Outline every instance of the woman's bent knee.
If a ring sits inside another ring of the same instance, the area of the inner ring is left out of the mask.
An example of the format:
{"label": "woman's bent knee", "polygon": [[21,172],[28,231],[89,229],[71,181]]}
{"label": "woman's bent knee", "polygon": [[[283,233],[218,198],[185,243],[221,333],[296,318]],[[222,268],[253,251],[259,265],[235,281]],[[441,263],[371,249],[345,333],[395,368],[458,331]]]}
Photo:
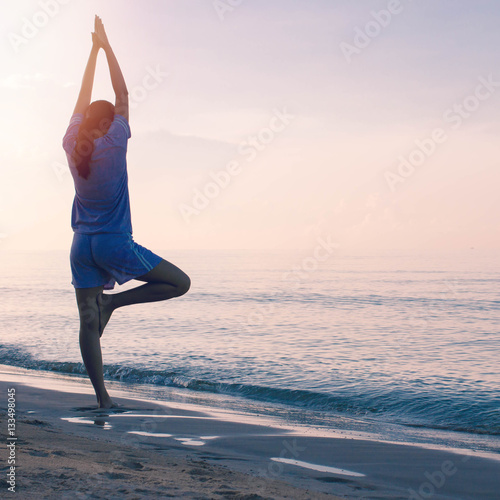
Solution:
{"label": "woman's bent knee", "polygon": [[177,285],[177,289],[179,294],[179,296],[186,294],[189,290],[191,286],[191,281],[188,275],[185,275],[185,276],[181,282]]}

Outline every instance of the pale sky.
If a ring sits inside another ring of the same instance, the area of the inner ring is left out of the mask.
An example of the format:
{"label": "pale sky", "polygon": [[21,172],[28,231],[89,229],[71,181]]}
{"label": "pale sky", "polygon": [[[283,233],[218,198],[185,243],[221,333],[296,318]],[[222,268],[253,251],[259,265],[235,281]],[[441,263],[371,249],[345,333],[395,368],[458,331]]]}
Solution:
{"label": "pale sky", "polygon": [[[0,127],[0,249],[69,249],[72,236],[70,219],[74,188],[61,142],[73,110],[90,50],[95,13],[102,18],[128,85],[131,100],[128,166],[134,240],[151,249],[313,248],[319,237],[330,237],[346,251],[403,250],[499,249],[500,179],[500,5],[497,1],[419,0],[350,1],[304,0],[106,0],[21,0],[2,3],[0,95],[2,116]],[[99,55],[93,99],[114,100],[104,53]],[[400,167],[410,157],[415,164]]]}

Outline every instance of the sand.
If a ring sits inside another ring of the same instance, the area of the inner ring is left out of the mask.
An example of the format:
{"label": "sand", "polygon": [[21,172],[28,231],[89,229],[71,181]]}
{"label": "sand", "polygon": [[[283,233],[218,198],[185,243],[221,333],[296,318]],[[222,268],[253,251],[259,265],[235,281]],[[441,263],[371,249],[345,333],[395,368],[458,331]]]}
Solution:
{"label": "sand", "polygon": [[[0,385],[2,397],[0,425],[4,451],[1,464],[0,498],[103,499],[182,498],[213,499],[333,499],[337,498],[394,499],[498,499],[500,490],[500,457],[479,455],[473,452],[456,452],[349,437],[334,437],[287,426],[267,418],[170,401],[150,401],[133,397],[121,397],[124,392],[110,390],[112,397],[123,406],[116,411],[98,411],[90,382],[45,373],[0,365]],[[11,441],[7,433],[8,389],[15,389],[15,430]],[[9,454],[8,443],[15,453],[15,495],[8,490]]]}

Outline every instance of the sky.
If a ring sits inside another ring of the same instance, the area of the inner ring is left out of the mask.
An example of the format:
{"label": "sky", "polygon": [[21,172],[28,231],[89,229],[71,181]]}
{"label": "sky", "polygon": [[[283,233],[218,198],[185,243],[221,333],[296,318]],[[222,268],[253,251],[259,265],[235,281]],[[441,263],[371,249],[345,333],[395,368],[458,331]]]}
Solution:
{"label": "sky", "polygon": [[[337,1],[315,0],[116,0],[21,0],[2,2],[0,26],[0,98],[2,117],[0,124],[0,248],[20,250],[70,249],[72,233],[70,221],[74,187],[61,142],[73,110],[90,50],[95,13],[101,17],[129,88],[131,137],[127,157],[134,240],[150,249],[312,249],[321,241],[330,241],[346,252],[500,249],[499,223],[500,203],[500,58],[500,4],[494,1],[430,0]],[[103,51],[99,52],[93,98],[115,101]]]}

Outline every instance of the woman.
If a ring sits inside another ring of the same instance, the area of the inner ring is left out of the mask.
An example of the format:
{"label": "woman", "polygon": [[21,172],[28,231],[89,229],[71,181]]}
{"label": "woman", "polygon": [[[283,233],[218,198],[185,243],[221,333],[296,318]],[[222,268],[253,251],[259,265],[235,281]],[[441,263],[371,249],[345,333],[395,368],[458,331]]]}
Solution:
{"label": "woman", "polygon": [[[87,371],[96,393],[99,408],[111,408],[115,405],[106,390],[104,383],[100,337],[114,310],[127,305],[170,299],[184,294],[190,289],[190,279],[182,270],[133,241],[130,211],[126,160],[127,142],[131,136],[128,120],[129,115],[128,92],[120,67],[108,41],[101,19],[95,16],[95,31],[92,35],[93,45],[84,75],[81,89],[63,144],[75,186],[75,195],[72,212],[72,226],[74,233],[70,256],[72,276],[80,318],[80,331],[79,338],[82,357]],[[90,104],[97,57],[101,47],[106,54],[112,83],[116,98],[114,105],[106,101],[97,101]],[[102,294],[103,290],[113,289],[115,281],[122,284],[133,279],[144,281],[144,285],[117,294]]]}

